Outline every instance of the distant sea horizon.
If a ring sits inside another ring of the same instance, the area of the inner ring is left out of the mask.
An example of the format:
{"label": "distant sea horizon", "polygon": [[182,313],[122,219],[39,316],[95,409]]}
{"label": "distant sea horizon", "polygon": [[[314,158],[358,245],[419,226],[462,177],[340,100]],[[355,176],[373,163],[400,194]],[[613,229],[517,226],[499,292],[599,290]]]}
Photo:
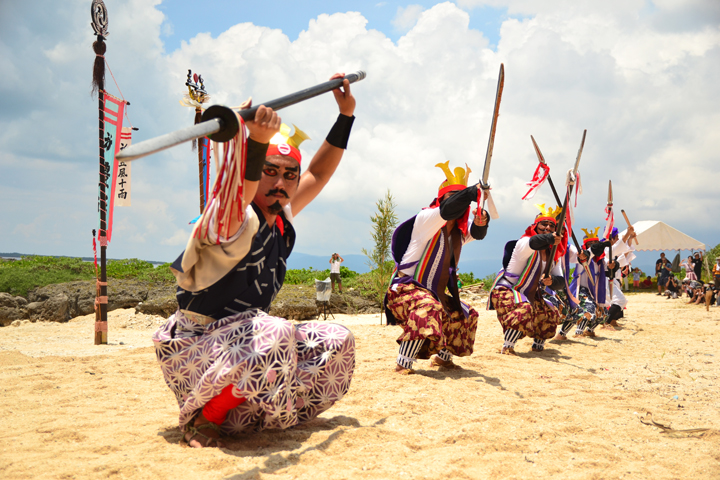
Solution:
{"label": "distant sea horizon", "polygon": [[[480,279],[496,274],[501,267],[499,259],[467,258],[463,257],[460,263],[460,273],[473,273],[475,278]],[[308,268],[321,271],[329,268],[330,255],[315,255],[298,252],[293,252],[288,259],[288,269],[303,269]],[[360,273],[369,273],[368,257],[362,254],[347,254],[342,256],[344,260],[343,265],[353,271]],[[644,273],[654,275],[654,262],[649,262],[658,252],[637,252],[639,258],[633,262],[633,266],[639,266]],[[79,258],[84,261],[93,262],[93,257],[80,257],[65,255],[28,254],[16,252],[0,252],[0,258],[18,260],[25,256],[48,256],[58,258]],[[153,260],[144,260],[156,266],[164,264],[169,262]],[[112,258],[111,260],[123,260]]]}

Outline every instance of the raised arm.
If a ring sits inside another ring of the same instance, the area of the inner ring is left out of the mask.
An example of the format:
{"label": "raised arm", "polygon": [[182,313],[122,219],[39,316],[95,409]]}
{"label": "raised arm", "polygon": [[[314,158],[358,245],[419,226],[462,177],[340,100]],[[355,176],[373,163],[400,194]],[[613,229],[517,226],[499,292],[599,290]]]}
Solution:
{"label": "raised arm", "polygon": [[[335,124],[311,161],[306,171],[302,173],[298,189],[292,200],[292,210],[294,216],[304,209],[321,191],[333,175],[343,155],[354,119],[355,99],[350,90],[349,82],[345,80],[342,87],[332,91],[338,105],[340,113]],[[336,73],[330,80],[344,77],[344,73]]]}

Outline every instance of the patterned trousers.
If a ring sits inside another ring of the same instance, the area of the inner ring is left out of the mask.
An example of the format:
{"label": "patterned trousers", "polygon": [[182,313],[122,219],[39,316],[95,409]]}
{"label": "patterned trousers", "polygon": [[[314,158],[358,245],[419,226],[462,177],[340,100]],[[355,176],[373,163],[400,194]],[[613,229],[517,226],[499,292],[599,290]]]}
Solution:
{"label": "patterned trousers", "polygon": [[562,325],[559,333],[566,336],[571,328],[573,324],[577,323],[576,334],[580,334],[587,328],[592,331],[598,325],[598,314],[596,305],[589,291],[586,287],[580,287],[578,294],[578,305],[571,313],[567,315],[565,320]]}
{"label": "patterned trousers", "polygon": [[463,303],[463,311],[453,311],[448,314],[439,300],[427,290],[414,284],[396,284],[387,291],[387,307],[398,320],[403,332],[397,340],[398,343],[405,341],[424,339],[429,340],[420,352],[418,358],[427,359],[433,354],[437,354],[444,348],[454,355],[461,356],[470,356],[473,352],[479,314],[471,307]]}
{"label": "patterned trousers", "polygon": [[506,287],[498,287],[492,291],[490,298],[504,332],[508,329],[518,330],[524,335],[531,338],[545,340],[553,338],[561,316],[558,309],[542,300],[535,299],[532,303],[526,302],[515,303],[513,291]]}
{"label": "patterned trousers", "polygon": [[248,400],[230,412],[221,427],[223,433],[231,435],[250,430],[258,431],[269,428],[284,429],[313,418],[329,408],[348,391],[355,363],[354,337],[347,328],[336,324],[312,322],[296,325],[281,318],[270,316],[259,310],[250,310],[218,320],[206,326],[195,323],[178,310],[153,336],[156,355],[167,384],[176,396],[180,409],[179,424],[182,431],[208,401],[219,394],[227,385],[235,385],[234,392]]}

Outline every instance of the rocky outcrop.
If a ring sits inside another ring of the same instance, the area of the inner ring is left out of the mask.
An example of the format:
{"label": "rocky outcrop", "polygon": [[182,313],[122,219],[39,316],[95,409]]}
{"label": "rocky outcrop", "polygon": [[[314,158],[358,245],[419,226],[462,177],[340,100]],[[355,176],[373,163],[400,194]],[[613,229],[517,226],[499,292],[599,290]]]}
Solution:
{"label": "rocky outcrop", "polygon": [[[29,292],[28,299],[13,296],[6,293],[0,293],[0,325],[5,326],[17,320],[66,322],[72,318],[93,313],[96,294],[96,281],[76,281],[37,288]],[[178,306],[175,295],[176,286],[172,284],[155,284],[143,281],[123,279],[109,279],[108,284],[108,311],[123,308],[135,308],[137,313],[161,316],[167,318],[175,312]],[[323,305],[316,301],[315,286],[305,285],[285,285],[278,294],[270,309],[271,315],[294,320],[307,320],[315,318],[322,312]],[[340,313],[355,314],[379,312],[379,304],[362,296],[358,292],[348,291],[341,294],[332,294],[328,303],[328,313]]]}
{"label": "rocky outcrop", "polygon": [[[316,294],[314,286],[304,285],[285,285],[278,294],[270,309],[271,315],[294,320],[307,320],[315,318],[323,311],[323,304],[316,300]],[[327,308],[328,313],[358,314],[367,313],[379,313],[380,309],[379,303],[366,298],[355,291],[347,291],[341,294],[335,293],[331,295]]]}
{"label": "rocky outcrop", "polygon": [[167,318],[177,310],[178,306],[176,295],[176,286],[173,284],[157,285],[148,291],[148,295],[146,300],[140,303],[135,306],[136,313],[142,313],[152,315],[158,315]]}
{"label": "rocky outcrop", "polygon": [[[7,326],[15,320],[26,319],[33,321],[46,321],[65,322],[75,317],[93,313],[96,295],[96,281],[77,281],[50,285],[34,289],[28,293],[28,298],[14,297],[6,293],[0,293],[0,325]],[[108,311],[124,308],[136,307],[138,312],[168,317],[178,308],[175,298],[175,286],[171,284],[155,284],[148,282],[129,279],[109,279],[108,284]]]}
{"label": "rocky outcrop", "polygon": [[0,293],[0,325],[5,326],[10,325],[13,321],[27,318],[27,311],[26,307],[28,303],[26,299],[22,297],[16,297],[6,293]]}

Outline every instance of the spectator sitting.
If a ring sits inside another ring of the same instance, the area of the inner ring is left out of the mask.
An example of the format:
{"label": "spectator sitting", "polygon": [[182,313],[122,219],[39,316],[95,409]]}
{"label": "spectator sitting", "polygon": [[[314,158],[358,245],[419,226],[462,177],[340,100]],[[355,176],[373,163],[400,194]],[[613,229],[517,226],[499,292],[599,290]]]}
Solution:
{"label": "spectator sitting", "polygon": [[666,285],[667,290],[664,293],[667,298],[668,299],[672,298],[677,299],[678,297],[679,287],[676,279],[674,275],[670,275],[667,280]]}
{"label": "spectator sitting", "polygon": [[694,290],[693,299],[688,303],[696,304],[700,304],[706,300],[706,294],[708,291],[712,292],[712,289],[709,284],[706,284]]}
{"label": "spectator sitting", "polygon": [[649,277],[646,277],[644,281],[640,282],[641,287],[644,288],[651,288],[652,286],[652,277],[648,276]]}
{"label": "spectator sitting", "polygon": [[690,297],[691,291],[690,285],[690,281],[686,277],[681,283],[680,289],[682,294],[680,295],[685,294],[689,297]]}

